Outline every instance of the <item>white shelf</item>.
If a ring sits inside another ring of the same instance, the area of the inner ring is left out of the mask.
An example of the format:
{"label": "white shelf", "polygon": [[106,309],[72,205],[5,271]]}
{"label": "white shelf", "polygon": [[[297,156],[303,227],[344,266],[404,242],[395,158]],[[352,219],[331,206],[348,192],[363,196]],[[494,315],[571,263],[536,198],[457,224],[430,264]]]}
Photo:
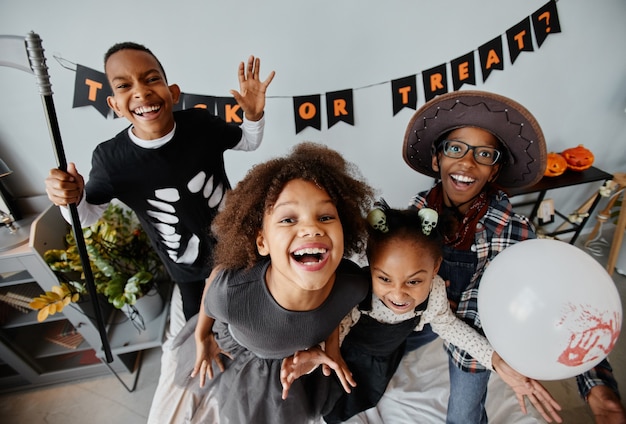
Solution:
{"label": "white shelf", "polygon": [[[68,305],[62,312],[49,317],[42,323],[36,322],[37,311],[23,313],[15,309],[4,315],[0,324],[0,392],[23,388],[57,383],[106,374],[112,371],[116,373],[136,373],[142,350],[160,346],[163,342],[169,314],[169,301],[164,301],[165,307],[159,316],[147,324],[144,331],[138,331],[122,312],[116,310],[103,299],[100,304],[107,323],[107,335],[113,356],[113,362],[105,364],[101,337],[91,316],[93,307],[90,303]],[[44,202],[44,212],[29,215],[19,223],[28,222],[30,233],[28,242],[0,252],[0,292],[25,284],[37,284],[42,291],[50,291],[52,286],[59,284],[57,277],[43,259],[43,255],[48,249],[64,248],[63,241],[69,227],[61,215],[57,206]],[[45,334],[48,327],[57,321],[66,321],[74,326],[83,337],[83,342],[73,350],[45,340]],[[170,289],[165,298],[169,299]],[[0,301],[0,306],[7,305]]]}

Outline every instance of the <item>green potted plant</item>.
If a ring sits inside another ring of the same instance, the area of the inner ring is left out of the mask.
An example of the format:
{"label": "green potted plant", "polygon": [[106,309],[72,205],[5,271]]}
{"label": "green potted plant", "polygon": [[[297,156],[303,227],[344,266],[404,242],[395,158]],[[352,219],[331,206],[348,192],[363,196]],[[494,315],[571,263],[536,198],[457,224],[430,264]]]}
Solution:
{"label": "green potted plant", "polygon": [[[132,211],[119,204],[111,203],[98,221],[91,226],[83,229],[83,233],[97,292],[105,296],[115,308],[125,310],[128,316],[130,311],[138,312],[134,307],[137,300],[158,288],[158,284],[165,280],[165,272],[162,263],[153,249],[145,232]],[[66,236],[66,248],[45,251],[44,259],[59,278],[60,285],[34,299],[30,306],[39,310],[38,320],[43,321],[50,315],[60,311],[71,302],[77,302],[81,296],[87,293],[82,265],[71,227]]]}

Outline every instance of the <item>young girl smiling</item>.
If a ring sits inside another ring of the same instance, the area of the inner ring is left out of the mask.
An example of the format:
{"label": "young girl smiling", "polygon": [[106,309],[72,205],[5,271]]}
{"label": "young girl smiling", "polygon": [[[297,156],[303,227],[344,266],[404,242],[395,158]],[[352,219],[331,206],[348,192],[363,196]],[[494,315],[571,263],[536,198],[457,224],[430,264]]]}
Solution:
{"label": "young girl smiling", "polygon": [[[319,345],[338,327],[340,321],[367,293],[367,278],[357,265],[344,258],[360,251],[365,242],[366,226],[363,218],[371,203],[373,190],[353,174],[357,171],[335,151],[319,145],[304,143],[297,146],[290,155],[254,166],[227,197],[224,210],[216,217],[214,228],[218,241],[215,260],[219,267],[208,278],[203,299],[204,308],[197,318],[190,320],[173,344],[178,361],[176,382],[197,396],[196,409],[190,412],[191,422],[243,422],[304,423],[319,417],[327,397],[325,388],[330,380],[319,372],[314,372],[294,382],[288,397],[282,400],[282,388],[279,377],[282,360],[297,351]],[[334,366],[341,380],[345,378],[344,369]]]}

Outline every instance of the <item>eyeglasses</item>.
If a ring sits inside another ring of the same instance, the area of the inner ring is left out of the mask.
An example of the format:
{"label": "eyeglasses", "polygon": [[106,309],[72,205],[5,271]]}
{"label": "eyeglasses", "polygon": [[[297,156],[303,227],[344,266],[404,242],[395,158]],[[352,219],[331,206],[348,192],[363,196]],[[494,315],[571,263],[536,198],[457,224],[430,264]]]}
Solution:
{"label": "eyeglasses", "polygon": [[457,140],[444,140],[440,148],[445,156],[456,159],[462,158],[472,149],[474,160],[479,164],[491,166],[497,163],[501,155],[500,151],[494,148],[486,146],[472,146],[464,142]]}

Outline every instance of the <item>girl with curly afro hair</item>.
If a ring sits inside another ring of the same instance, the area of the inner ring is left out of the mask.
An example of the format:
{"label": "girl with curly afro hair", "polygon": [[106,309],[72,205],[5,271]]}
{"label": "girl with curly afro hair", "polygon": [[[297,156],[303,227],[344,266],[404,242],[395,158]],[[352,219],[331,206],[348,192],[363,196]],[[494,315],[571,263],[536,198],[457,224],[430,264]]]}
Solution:
{"label": "girl with curly afro hair", "polygon": [[373,202],[374,191],[361,179],[357,168],[332,149],[315,143],[300,143],[289,154],[254,166],[227,196],[224,208],[214,220],[213,231],[218,241],[215,256],[216,267],[207,281],[203,298],[203,311],[187,323],[173,344],[177,360],[176,383],[195,396],[191,413],[197,422],[243,422],[304,423],[318,419],[323,413],[331,379],[325,376],[333,369],[347,391],[354,382],[344,362],[327,361],[320,367],[289,384],[289,392],[283,390],[280,379],[282,362],[294,366],[293,353],[310,348],[321,349],[317,346],[335,333],[343,317],[367,295],[369,283],[367,274],[347,258],[363,251],[367,234],[366,214]]}
{"label": "girl with curly afro hair", "polygon": [[363,251],[367,232],[366,222],[364,218],[372,204],[372,190],[359,177],[358,169],[347,161],[337,152],[321,145],[310,143],[302,143],[295,147],[291,155],[273,159],[253,167],[242,181],[227,195],[224,209],[215,219],[213,229],[218,239],[218,243],[215,254],[215,262],[226,268],[249,268],[263,258],[257,250],[256,243],[257,233],[262,227],[265,214],[272,209],[284,186],[289,182],[296,179],[308,181],[325,190],[336,207],[343,229],[345,256]]}

